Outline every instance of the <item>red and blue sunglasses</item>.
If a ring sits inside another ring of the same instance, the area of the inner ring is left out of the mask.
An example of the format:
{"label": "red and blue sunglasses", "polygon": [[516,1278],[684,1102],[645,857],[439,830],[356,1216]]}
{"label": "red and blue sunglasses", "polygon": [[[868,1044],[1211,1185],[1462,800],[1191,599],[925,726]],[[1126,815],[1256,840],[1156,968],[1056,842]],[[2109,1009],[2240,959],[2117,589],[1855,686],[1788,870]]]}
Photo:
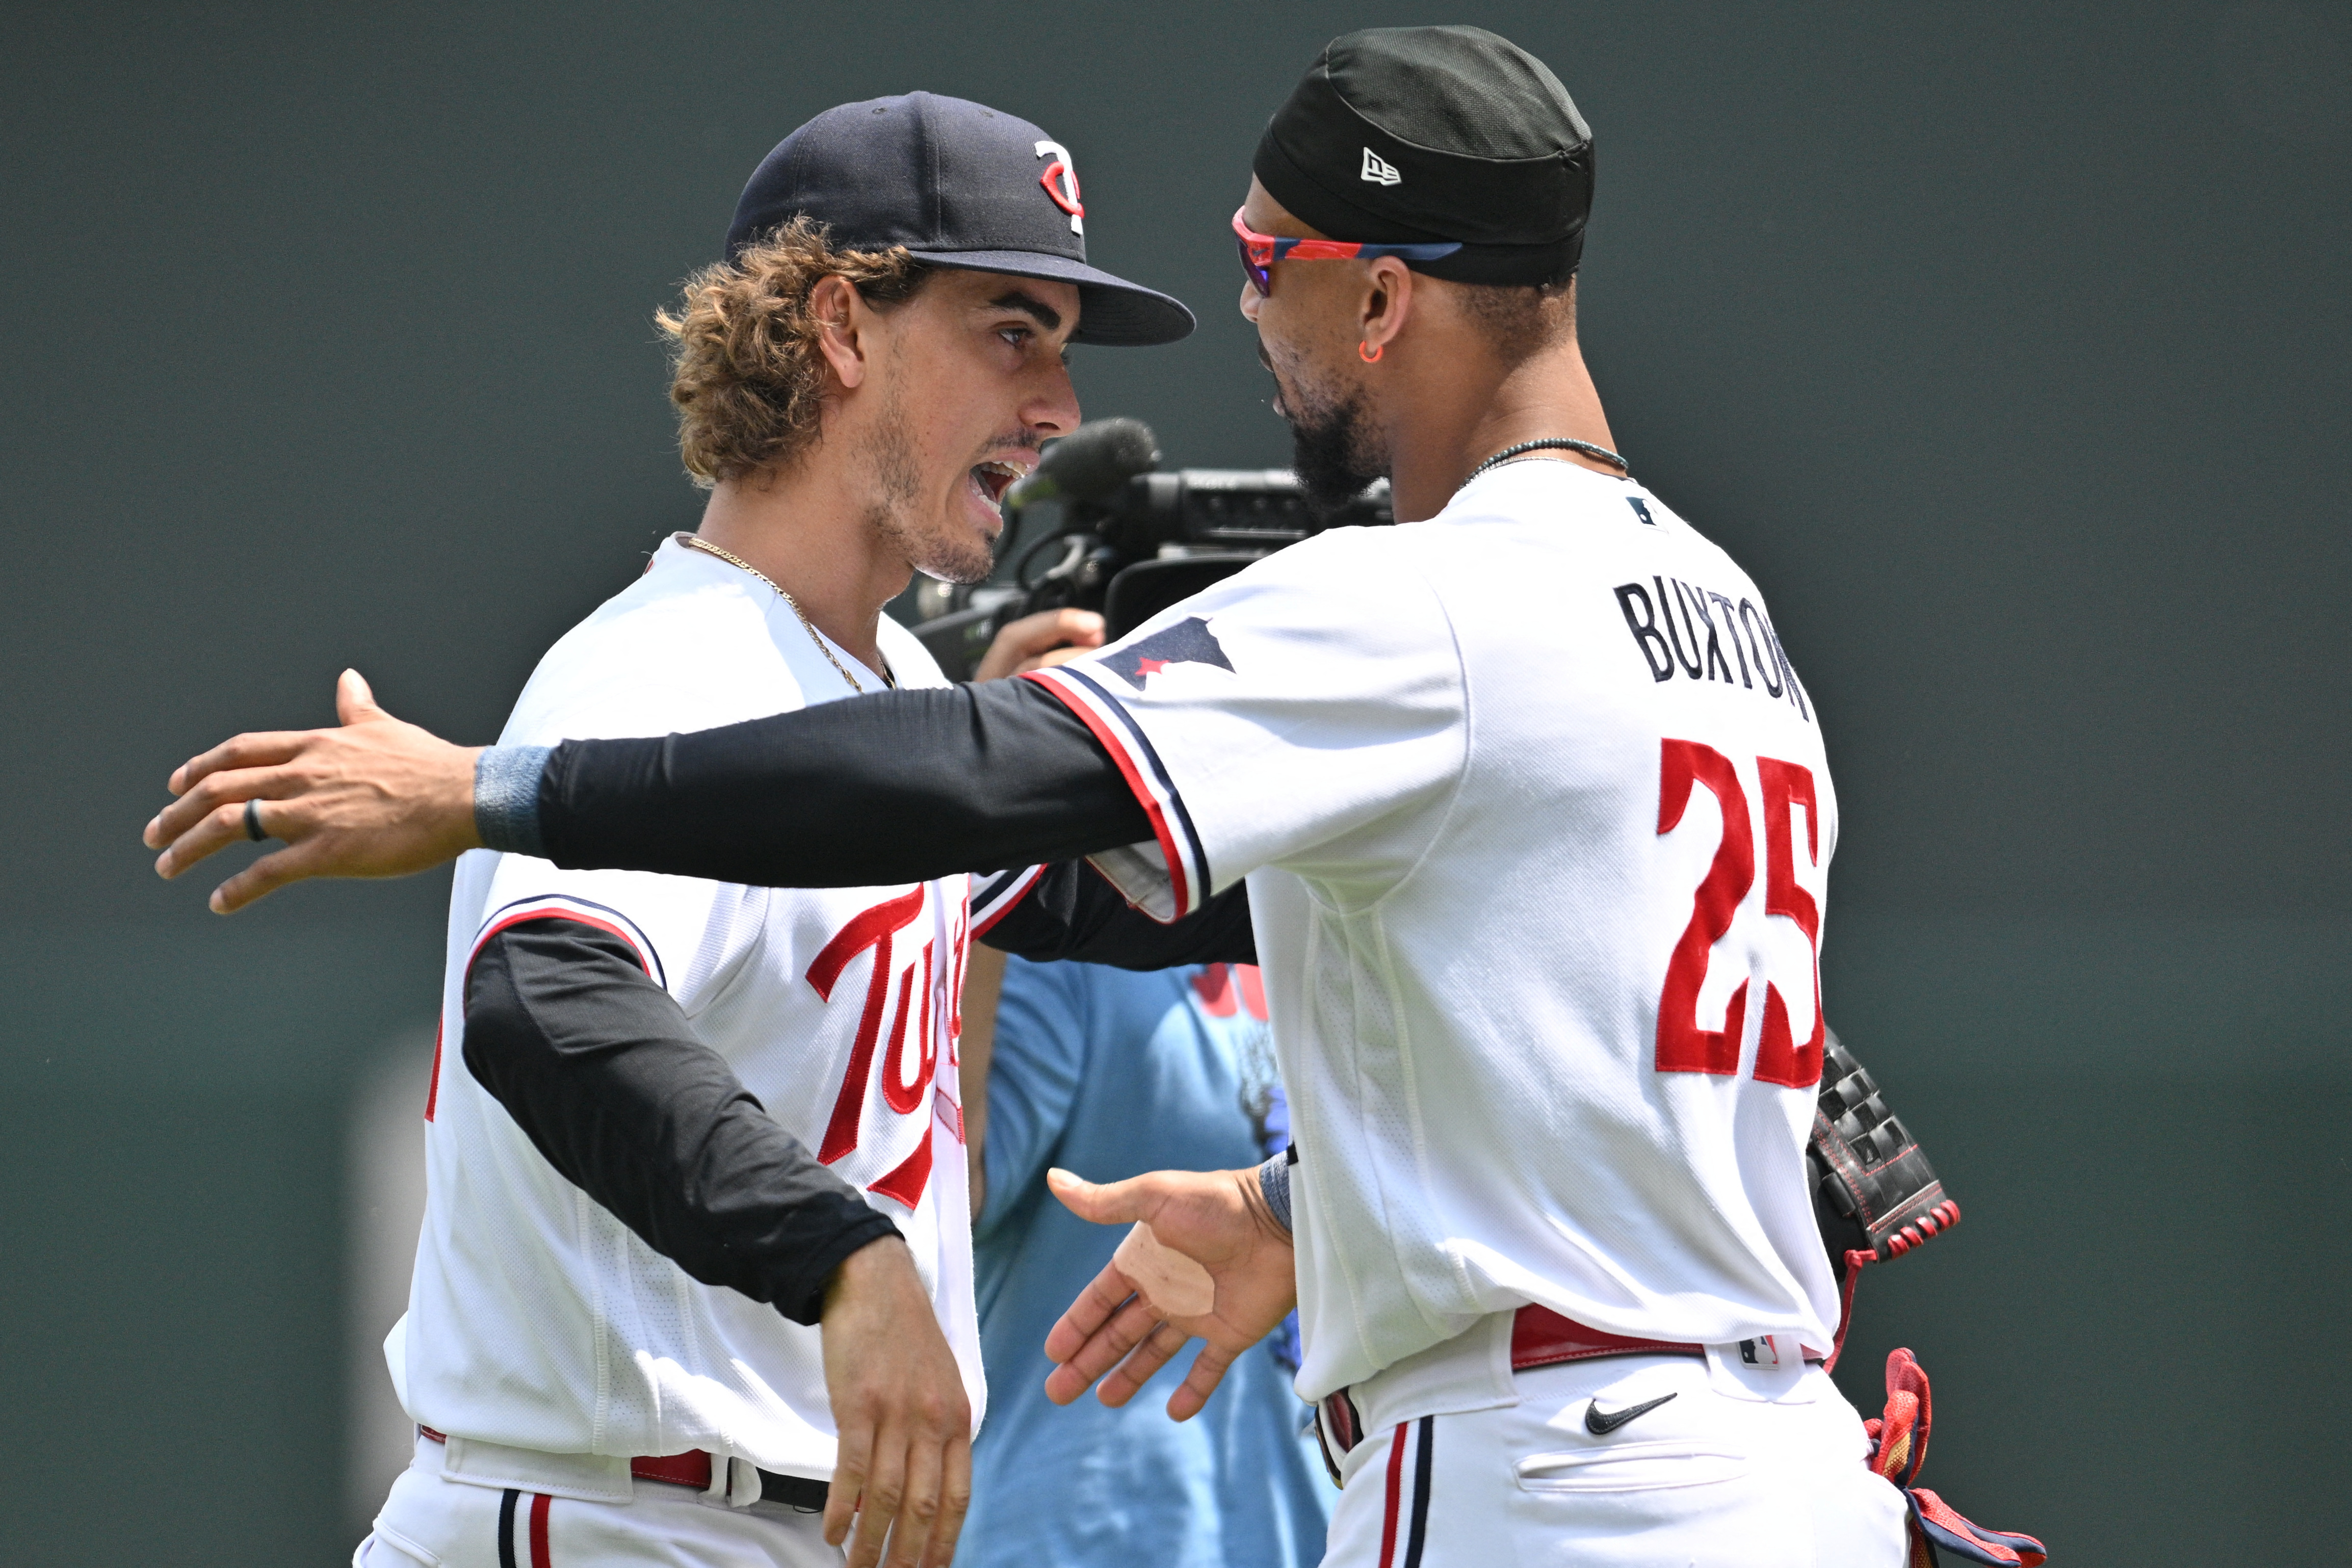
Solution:
{"label": "red and blue sunglasses", "polygon": [[1382,244],[1268,236],[1255,232],[1244,224],[1242,209],[1237,209],[1233,220],[1242,264],[1252,286],[1265,298],[1273,293],[1273,266],[1282,259],[1346,259],[1393,256],[1409,262],[1436,260],[1462,249],[1460,242],[1413,244]]}

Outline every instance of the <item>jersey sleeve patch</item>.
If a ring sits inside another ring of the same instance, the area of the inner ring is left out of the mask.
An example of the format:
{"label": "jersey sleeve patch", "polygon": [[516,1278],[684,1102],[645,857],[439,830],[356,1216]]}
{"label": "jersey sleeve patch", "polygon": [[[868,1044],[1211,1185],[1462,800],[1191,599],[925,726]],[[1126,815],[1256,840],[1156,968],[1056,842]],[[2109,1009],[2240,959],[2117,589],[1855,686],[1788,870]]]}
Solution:
{"label": "jersey sleeve patch", "polygon": [[[1211,879],[1203,847],[1181,798],[1155,749],[1122,703],[1104,685],[1073,665],[1030,672],[1022,678],[1041,683],[1083,721],[1109,753],[1151,824],[1163,868],[1152,867],[1142,845],[1090,858],[1135,905],[1159,920],[1171,921],[1195,912],[1206,900]],[[1164,873],[1165,898],[1153,896],[1159,889],[1142,884],[1156,883]]]}
{"label": "jersey sleeve patch", "polygon": [[1098,667],[1116,674],[1139,691],[1144,689],[1146,678],[1176,664],[1197,663],[1234,671],[1234,668],[1204,618],[1192,616],[1125,646],[1098,659]]}
{"label": "jersey sleeve patch", "polygon": [[511,900],[488,915],[469,950],[467,961],[467,969],[490,940],[508,928],[528,921],[552,919],[570,921],[616,935],[630,945],[643,969],[658,984],[667,989],[666,973],[656,949],[635,922],[617,910],[575,895],[551,894]]}

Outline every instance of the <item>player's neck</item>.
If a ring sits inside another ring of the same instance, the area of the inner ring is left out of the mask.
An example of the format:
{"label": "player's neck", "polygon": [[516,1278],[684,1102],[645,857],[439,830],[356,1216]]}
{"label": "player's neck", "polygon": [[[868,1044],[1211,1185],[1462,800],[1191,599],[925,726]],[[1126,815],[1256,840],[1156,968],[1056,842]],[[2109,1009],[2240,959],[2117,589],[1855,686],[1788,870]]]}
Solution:
{"label": "player's neck", "polygon": [[[1396,517],[1400,522],[1424,520],[1442,510],[1475,467],[1496,453],[1525,441],[1563,437],[1616,449],[1602,406],[1575,337],[1506,369],[1486,355],[1458,355],[1444,365],[1442,374],[1402,378],[1383,400],[1381,414],[1386,426]],[[1547,453],[1617,478],[1620,470],[1596,459],[1556,452]]]}
{"label": "player's neck", "polygon": [[807,463],[762,485],[756,479],[720,482],[714,488],[697,531],[704,540],[746,560],[791,595],[811,623],[877,674],[884,668],[877,639],[883,606],[906,586],[911,571],[903,554],[872,526],[862,494],[854,494],[821,464]]}

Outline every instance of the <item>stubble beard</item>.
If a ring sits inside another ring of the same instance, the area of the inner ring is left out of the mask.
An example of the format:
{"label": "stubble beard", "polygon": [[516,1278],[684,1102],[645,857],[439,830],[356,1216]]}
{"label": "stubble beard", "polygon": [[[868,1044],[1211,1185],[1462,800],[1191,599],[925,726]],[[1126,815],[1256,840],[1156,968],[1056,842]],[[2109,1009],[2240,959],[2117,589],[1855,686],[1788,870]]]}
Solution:
{"label": "stubble beard", "polygon": [[856,457],[872,473],[877,491],[866,510],[866,525],[876,538],[901,554],[912,567],[943,583],[968,584],[985,580],[995,564],[988,542],[942,520],[927,528],[920,522],[921,477],[903,400],[895,388],[889,393],[875,424],[859,441]]}

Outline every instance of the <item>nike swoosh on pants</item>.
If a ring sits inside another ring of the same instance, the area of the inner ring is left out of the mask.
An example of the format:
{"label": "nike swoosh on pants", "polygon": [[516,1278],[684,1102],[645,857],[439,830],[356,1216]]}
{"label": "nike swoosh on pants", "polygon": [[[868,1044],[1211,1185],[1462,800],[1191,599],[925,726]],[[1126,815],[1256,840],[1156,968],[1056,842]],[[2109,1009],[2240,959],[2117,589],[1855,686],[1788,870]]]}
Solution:
{"label": "nike swoosh on pants", "polygon": [[1602,1414],[1595,1399],[1589,1405],[1584,1423],[1588,1431],[1596,1436],[1607,1435],[1644,1414],[1677,1397],[1676,1394],[1671,1393],[1657,1398],[1612,1413]]}

